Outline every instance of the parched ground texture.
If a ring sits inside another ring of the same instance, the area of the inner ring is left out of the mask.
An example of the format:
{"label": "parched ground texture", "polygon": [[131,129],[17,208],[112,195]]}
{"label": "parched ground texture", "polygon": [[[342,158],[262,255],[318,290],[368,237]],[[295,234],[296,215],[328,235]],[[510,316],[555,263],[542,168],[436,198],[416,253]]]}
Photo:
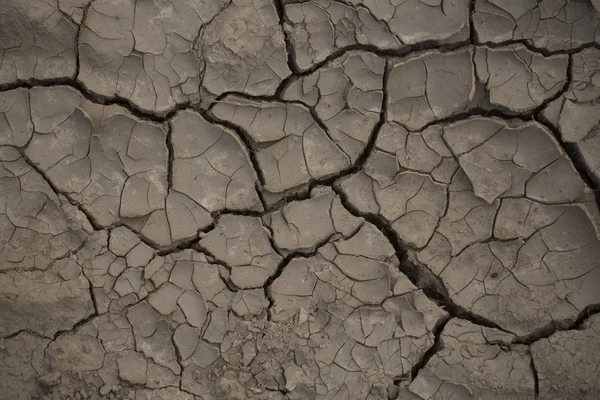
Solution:
{"label": "parched ground texture", "polygon": [[600,399],[600,393],[600,111],[600,14],[591,0],[2,0],[0,6],[0,399],[261,400],[335,400]]}

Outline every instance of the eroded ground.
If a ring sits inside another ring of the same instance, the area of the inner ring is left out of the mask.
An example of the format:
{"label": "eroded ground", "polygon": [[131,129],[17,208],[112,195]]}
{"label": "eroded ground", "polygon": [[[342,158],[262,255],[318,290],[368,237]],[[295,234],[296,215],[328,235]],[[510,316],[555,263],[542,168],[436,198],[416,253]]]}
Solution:
{"label": "eroded ground", "polygon": [[260,400],[339,400],[600,399],[600,195],[600,14],[588,0],[5,0],[0,8],[0,399]]}

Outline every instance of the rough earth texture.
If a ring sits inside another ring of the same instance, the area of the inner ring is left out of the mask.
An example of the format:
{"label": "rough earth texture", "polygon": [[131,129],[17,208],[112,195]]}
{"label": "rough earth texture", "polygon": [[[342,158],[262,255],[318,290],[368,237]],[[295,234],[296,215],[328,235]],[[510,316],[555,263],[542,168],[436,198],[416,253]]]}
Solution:
{"label": "rough earth texture", "polygon": [[600,399],[600,61],[600,2],[585,0],[6,0],[0,8],[0,399],[222,400],[337,400]]}

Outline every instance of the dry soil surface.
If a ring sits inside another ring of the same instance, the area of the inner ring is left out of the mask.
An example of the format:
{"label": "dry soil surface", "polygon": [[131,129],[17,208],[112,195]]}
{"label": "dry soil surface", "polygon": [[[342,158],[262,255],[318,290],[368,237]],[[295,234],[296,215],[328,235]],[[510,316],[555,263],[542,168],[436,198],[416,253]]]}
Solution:
{"label": "dry soil surface", "polygon": [[600,14],[594,8],[600,1],[566,0],[2,0],[0,7],[0,399],[223,400],[335,400],[600,399],[600,194]]}

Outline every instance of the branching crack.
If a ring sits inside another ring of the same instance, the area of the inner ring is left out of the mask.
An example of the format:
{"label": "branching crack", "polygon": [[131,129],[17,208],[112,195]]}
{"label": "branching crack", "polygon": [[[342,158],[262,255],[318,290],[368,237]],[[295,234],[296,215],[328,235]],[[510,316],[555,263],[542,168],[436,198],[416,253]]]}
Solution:
{"label": "branching crack", "polygon": [[578,330],[585,323],[587,319],[596,314],[600,313],[600,304],[594,304],[588,306],[580,312],[576,320],[572,321],[571,323],[567,323],[559,321],[552,321],[546,326],[537,330],[524,338],[515,341],[516,344],[522,344],[529,345],[535,342],[552,336],[554,333],[563,331]]}
{"label": "branching crack", "polygon": [[426,351],[418,362],[413,366],[411,370],[397,380],[399,384],[402,381],[408,381],[412,382],[416,377],[420,371],[424,368],[432,357],[443,348],[443,342],[441,338],[442,333],[445,327],[452,317],[448,316],[439,321],[437,325],[433,329],[434,338],[434,342],[432,346]]}
{"label": "branching crack", "polygon": [[495,323],[481,316],[468,311],[451,300],[447,290],[442,280],[432,272],[429,268],[414,261],[411,255],[412,250],[410,246],[406,245],[402,241],[391,227],[388,222],[378,215],[360,212],[348,199],[345,193],[336,185],[332,186],[340,198],[342,203],[347,210],[356,217],[360,217],[377,227],[388,240],[395,249],[396,255],[400,262],[400,271],[417,287],[423,290],[426,295],[439,306],[444,308],[451,316],[458,318],[467,320],[475,324],[508,332]]}
{"label": "branching crack", "polygon": [[[129,99],[120,95],[104,96],[91,91],[79,78],[80,72],[79,40],[85,23],[75,24],[73,18],[65,14],[65,18],[76,25],[75,74],[67,78],[39,79],[33,78],[0,85],[0,92],[23,88],[67,86],[76,90],[85,99],[96,104],[120,106],[140,120],[166,125],[167,169],[167,193],[164,198],[166,211],[169,192],[173,189],[173,179],[175,158],[172,120],[180,110],[194,110],[210,123],[234,132],[245,148],[256,176],[255,183],[256,191],[263,206],[263,211],[225,209],[211,212],[212,223],[196,232],[193,236],[165,246],[159,245],[126,224],[127,220],[106,226],[102,225],[82,202],[75,200],[75,196],[59,188],[42,168],[28,157],[25,152],[27,145],[19,149],[24,160],[62,200],[63,197],[85,217],[94,231],[108,232],[109,240],[112,229],[123,226],[133,230],[141,241],[153,249],[153,257],[166,256],[188,249],[203,253],[208,263],[219,267],[219,277],[230,292],[244,292],[230,280],[232,266],[218,258],[199,243],[205,234],[215,230],[223,214],[261,218],[282,208],[289,202],[309,199],[314,189],[320,186],[331,187],[349,213],[370,223],[382,233],[393,247],[399,263],[399,270],[434,303],[448,312],[432,329],[433,343],[410,369],[402,369],[403,375],[393,380],[395,385],[404,386],[418,375],[444,346],[442,334],[451,318],[464,319],[476,325],[511,333],[496,323],[454,302],[443,280],[428,267],[417,260],[416,249],[403,241],[388,221],[378,213],[363,212],[354,205],[339,184],[341,179],[363,171],[375,150],[380,130],[387,121],[388,92],[392,58],[412,56],[419,52],[434,50],[443,53],[479,46],[491,49],[518,44],[533,52],[545,56],[568,55],[567,78],[560,90],[531,111],[523,113],[512,111],[509,106],[487,105],[482,101],[482,106],[427,123],[417,131],[422,132],[431,126],[455,123],[476,116],[497,118],[515,123],[536,121],[549,130],[572,162],[582,180],[594,192],[596,204],[600,209],[600,182],[581,155],[578,144],[565,141],[557,127],[543,117],[542,112],[548,105],[563,98],[573,83],[573,54],[589,48],[600,49],[600,44],[595,42],[584,44],[576,48],[551,51],[537,47],[529,40],[514,40],[498,43],[481,43],[474,22],[477,0],[469,0],[469,37],[461,42],[442,44],[434,40],[387,50],[368,44],[355,44],[342,47],[308,68],[301,68],[296,61],[296,45],[292,40],[285,8],[286,0],[273,0],[284,39],[288,68],[293,72],[281,81],[273,95],[255,96],[237,92],[225,92],[204,103],[190,102],[179,103],[162,113],[142,108]],[[368,52],[384,59],[383,92],[379,118],[369,134],[363,150],[349,166],[341,171],[316,179],[283,193],[280,201],[270,204],[265,190],[265,174],[260,167],[256,152],[270,143],[256,143],[248,132],[239,126],[215,116],[212,112],[212,107],[228,95],[238,95],[252,100],[290,104],[301,104],[309,109],[313,119],[331,139],[331,134],[315,109],[301,102],[284,100],[284,93],[292,84],[318,71],[354,50]],[[267,300],[266,321],[272,321],[275,298],[272,291],[273,285],[293,260],[318,256],[323,247],[334,240],[336,234],[326,237],[308,249],[289,252],[277,247],[272,227],[265,222],[261,222],[267,231],[270,245],[281,258],[274,271],[258,289],[262,289]],[[578,330],[593,315],[600,313],[600,304],[591,304],[581,311],[575,320],[555,320],[527,335],[515,339],[512,344],[529,345],[530,367],[534,377],[535,397],[539,398],[539,378],[530,345],[559,331]],[[96,300],[92,279],[83,274],[87,282],[93,312],[86,298],[87,316],[74,323],[71,329],[58,330],[51,336],[45,336],[28,329],[22,329],[4,338],[10,339],[24,333],[52,342],[64,335],[75,332],[106,313],[100,313],[103,304],[101,295]],[[147,299],[159,289],[159,285],[122,309],[123,313]],[[172,333],[168,344],[173,346],[177,363],[182,371],[185,365]],[[288,389],[263,389],[279,397],[289,396]],[[121,385],[136,389],[145,387],[116,377]],[[62,258],[77,256],[83,245]],[[178,390],[194,395],[184,388],[183,381],[179,379]],[[82,22],[86,20],[91,2],[83,10]],[[198,31],[193,42],[202,34],[206,23]],[[343,0],[338,1],[349,6],[360,7]],[[264,323],[265,311],[261,308],[261,318]],[[499,212],[498,208],[494,217],[494,227]],[[133,346],[137,350],[136,335]],[[230,5],[228,1],[222,10]],[[499,240],[492,237],[489,241]]]}

